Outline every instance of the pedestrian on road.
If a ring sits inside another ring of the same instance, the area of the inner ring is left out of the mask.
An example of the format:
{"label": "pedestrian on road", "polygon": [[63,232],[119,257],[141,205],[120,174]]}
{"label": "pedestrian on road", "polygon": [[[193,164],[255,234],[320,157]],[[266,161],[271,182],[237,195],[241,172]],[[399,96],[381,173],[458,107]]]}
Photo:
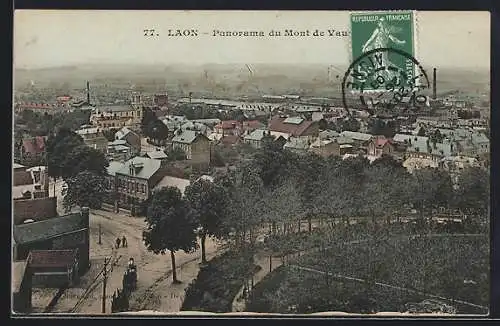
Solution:
{"label": "pedestrian on road", "polygon": [[120,243],[121,241],[119,237],[116,239],[116,248],[119,248],[120,247]]}
{"label": "pedestrian on road", "polygon": [[122,238],[122,247],[126,247],[128,246],[126,237],[124,235]]}

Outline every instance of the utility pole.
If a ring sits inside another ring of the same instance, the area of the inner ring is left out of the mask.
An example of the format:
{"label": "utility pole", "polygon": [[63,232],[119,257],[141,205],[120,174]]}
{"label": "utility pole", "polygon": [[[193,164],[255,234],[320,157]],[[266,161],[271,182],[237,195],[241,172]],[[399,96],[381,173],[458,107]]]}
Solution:
{"label": "utility pole", "polygon": [[102,244],[101,239],[101,224],[99,224],[99,233],[98,244],[101,245]]}
{"label": "utility pole", "polygon": [[106,293],[107,277],[107,273],[106,269],[107,269],[108,260],[109,259],[105,258],[104,265],[103,277],[104,277],[103,281],[102,300],[102,313],[106,313]]}

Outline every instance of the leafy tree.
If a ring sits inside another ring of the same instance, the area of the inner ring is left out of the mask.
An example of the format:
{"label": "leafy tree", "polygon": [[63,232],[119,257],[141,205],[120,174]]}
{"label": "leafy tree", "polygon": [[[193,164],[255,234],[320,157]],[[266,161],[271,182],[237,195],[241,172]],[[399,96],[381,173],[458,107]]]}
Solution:
{"label": "leafy tree", "polygon": [[167,250],[170,251],[172,267],[172,275],[174,283],[178,283],[176,271],[175,252],[181,250],[185,252],[191,252],[197,249],[196,226],[196,222],[189,213],[188,203],[183,199],[180,190],[175,187],[167,187],[161,189],[153,194],[148,206],[146,215],[147,229],[143,233],[143,240],[148,250],[158,254],[165,254]]}
{"label": "leafy tree", "polygon": [[239,246],[245,243],[248,236],[252,245],[255,239],[254,228],[262,222],[262,212],[264,208],[262,204],[263,196],[263,185],[256,169],[250,164],[245,162],[240,164],[235,171],[231,171],[219,180],[215,180],[223,186],[228,201],[225,206],[224,215],[224,223],[230,231],[230,233],[234,233],[236,245]]}
{"label": "leafy tree", "polygon": [[70,211],[74,206],[85,207],[89,207],[94,209],[98,209],[100,208],[106,193],[105,179],[101,176],[91,171],[82,171],[72,177],[66,179],[67,189],[64,193],[63,205],[66,211]]}
{"label": "leafy tree", "polygon": [[186,154],[181,148],[177,147],[173,148],[169,149],[171,150],[165,150],[165,154],[167,155],[167,159],[170,161],[181,161],[186,159]]}
{"label": "leafy tree", "polygon": [[219,185],[208,180],[203,179],[199,179],[185,188],[185,197],[188,202],[191,209],[191,214],[197,223],[199,228],[198,234],[200,238],[202,254],[202,263],[206,263],[205,242],[207,236],[221,237],[225,235],[223,221],[224,206],[226,203],[224,189]]}
{"label": "leafy tree", "polygon": [[453,194],[452,182],[449,173],[433,168],[425,168],[423,169],[415,170],[412,175],[411,185],[410,188],[413,194],[413,201],[414,205],[420,212],[421,221],[423,221],[425,212],[429,210],[429,208],[448,207],[451,202]]}
{"label": "leafy tree", "polygon": [[144,108],[143,111],[143,116],[141,122],[141,130],[144,135],[149,136],[150,128],[151,123],[153,123],[158,120],[154,112],[149,108]]}
{"label": "leafy tree", "polygon": [[354,118],[349,118],[347,119],[342,121],[341,124],[341,131],[347,131],[358,132],[361,127],[361,123],[357,120]]}
{"label": "leafy tree", "polygon": [[109,165],[109,163],[102,152],[84,145],[80,145],[72,149],[66,156],[61,165],[61,176],[65,179],[73,177],[82,171],[90,171],[100,176],[104,176],[106,173],[106,169]]}
{"label": "leafy tree", "polygon": [[427,132],[425,128],[424,127],[420,127],[419,132],[418,130],[417,136],[426,136]]}
{"label": "leafy tree", "polygon": [[65,128],[61,128],[57,133],[49,135],[46,147],[48,170],[48,174],[55,179],[63,176],[63,166],[66,166],[65,162],[68,155],[75,148],[84,144],[83,140],[80,136],[69,129]]}
{"label": "leafy tree", "polygon": [[299,161],[296,175],[298,183],[297,186],[301,199],[302,205],[305,211],[305,216],[307,217],[310,231],[312,230],[312,224],[311,219],[313,215],[321,211],[315,205],[316,203],[314,199],[320,194],[322,190],[320,186],[321,173],[324,168],[324,162],[321,156],[312,153],[308,153]]}
{"label": "leafy tree", "polygon": [[155,143],[158,143],[167,139],[169,134],[169,131],[166,125],[161,121],[155,117],[155,119],[146,126],[145,133],[148,137],[152,138]]}
{"label": "leafy tree", "polygon": [[463,211],[478,215],[489,216],[488,213],[490,205],[490,177],[487,170],[476,167],[470,167],[460,172],[457,179],[456,200],[457,206]]}

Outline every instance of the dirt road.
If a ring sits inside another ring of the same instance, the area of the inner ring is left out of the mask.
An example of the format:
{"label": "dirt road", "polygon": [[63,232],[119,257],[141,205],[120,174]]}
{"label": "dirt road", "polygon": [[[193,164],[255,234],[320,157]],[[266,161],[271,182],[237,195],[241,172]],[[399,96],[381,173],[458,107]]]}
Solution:
{"label": "dirt road", "polygon": [[[178,279],[183,283],[179,284],[171,284],[171,263],[170,254],[158,255],[148,252],[142,241],[142,231],[146,225],[143,219],[120,215],[104,211],[92,211],[90,219],[91,235],[90,251],[93,258],[108,256],[112,253],[112,248],[115,238],[125,236],[129,245],[124,248],[120,247],[116,251],[116,256],[121,258],[110,273],[107,282],[107,297],[112,295],[115,290],[122,288],[122,279],[129,258],[134,258],[138,271],[138,277],[137,288],[130,298],[130,306],[132,310],[145,309],[151,309],[168,312],[179,311],[182,304],[184,289],[197,275],[199,268],[198,264],[201,260],[201,251],[189,254],[182,252],[176,252],[176,258]],[[101,313],[100,290],[102,293],[102,286],[98,286],[86,302],[82,304],[77,312],[82,313]],[[210,259],[217,251],[217,247],[214,241],[207,239],[207,253]],[[98,244],[99,224],[101,231],[101,245]],[[109,313],[111,302],[108,298],[106,312]]]}

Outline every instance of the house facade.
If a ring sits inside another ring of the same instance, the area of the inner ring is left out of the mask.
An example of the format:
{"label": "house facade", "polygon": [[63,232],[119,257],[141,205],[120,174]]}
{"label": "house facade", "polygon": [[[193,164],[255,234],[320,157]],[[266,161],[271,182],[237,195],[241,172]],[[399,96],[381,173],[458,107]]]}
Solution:
{"label": "house facade", "polygon": [[90,119],[91,124],[103,130],[104,129],[121,128],[126,126],[130,126],[140,124],[143,116],[143,111],[141,107],[134,106],[130,105],[124,106],[110,106],[99,108],[95,108],[91,114]]}
{"label": "house facade", "polygon": [[323,139],[318,138],[315,142],[312,143],[310,147],[310,151],[318,155],[323,157],[336,156],[340,156],[341,154],[341,146],[335,138],[333,139]]}
{"label": "house facade", "polygon": [[21,160],[36,160],[43,159],[45,155],[47,136],[37,136],[35,137],[23,139],[20,147],[19,152]]}
{"label": "house facade", "polygon": [[165,175],[166,167],[163,162],[159,160],[142,157],[137,156],[122,164],[113,164],[112,169],[108,168],[108,175],[114,173],[114,179],[112,175],[108,177],[108,184],[111,188],[110,190],[115,192],[115,198],[117,206],[123,208],[130,209],[133,215],[142,213],[138,211],[141,206],[150,196],[153,188]]}
{"label": "house facade", "polygon": [[177,148],[181,149],[185,152],[187,160],[190,160],[192,165],[203,166],[207,166],[210,164],[211,154],[211,143],[208,137],[196,131],[188,130],[178,130],[176,134],[172,140],[172,147],[173,149]]}
{"label": "house facade", "polygon": [[367,155],[379,158],[383,155],[392,155],[394,152],[394,147],[391,139],[388,139],[383,136],[378,136],[369,140],[367,147]]}
{"label": "house facade", "polygon": [[115,141],[123,140],[127,143],[124,145],[128,145],[131,149],[132,153],[136,154],[140,153],[141,149],[141,139],[139,135],[130,129],[126,127],[124,127],[115,133]]}
{"label": "house facade", "polygon": [[90,147],[100,151],[106,154],[108,147],[108,142],[107,138],[103,136],[102,132],[99,128],[90,126],[85,126],[76,131],[77,134],[81,136],[85,144]]}

